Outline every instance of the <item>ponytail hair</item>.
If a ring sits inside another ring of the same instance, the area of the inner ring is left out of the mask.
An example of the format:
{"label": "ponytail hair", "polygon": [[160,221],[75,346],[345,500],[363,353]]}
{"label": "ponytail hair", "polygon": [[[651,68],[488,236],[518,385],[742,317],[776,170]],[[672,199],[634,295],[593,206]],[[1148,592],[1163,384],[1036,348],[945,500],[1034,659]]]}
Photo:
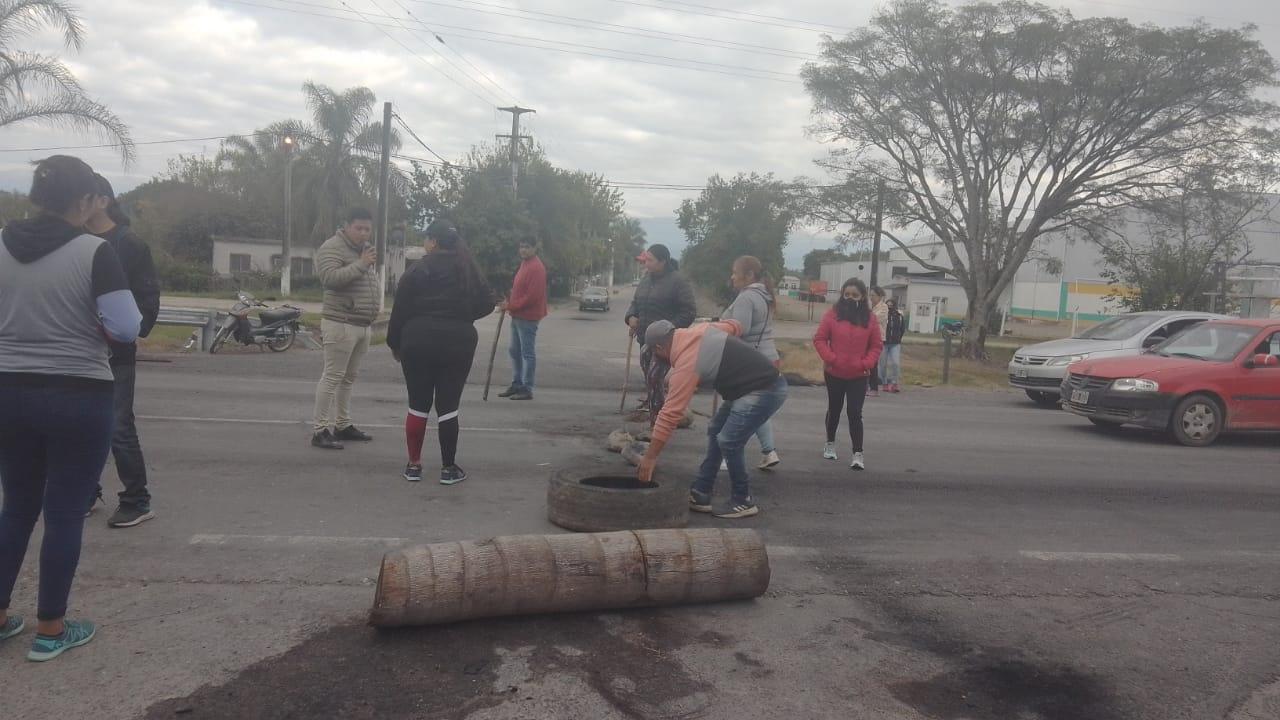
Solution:
{"label": "ponytail hair", "polygon": [[764,284],[768,296],[767,303],[771,305],[776,305],[776,292],[773,280],[771,276],[757,257],[748,255],[744,255],[736,259],[733,264],[733,269],[742,273],[752,275],[756,281]]}
{"label": "ponytail hair", "polygon": [[130,219],[123,211],[116,197],[113,189],[109,181],[100,174],[95,174],[95,178],[98,190],[97,194],[108,199],[108,204],[106,209],[106,213],[112,222],[118,226],[127,226],[131,225]]}

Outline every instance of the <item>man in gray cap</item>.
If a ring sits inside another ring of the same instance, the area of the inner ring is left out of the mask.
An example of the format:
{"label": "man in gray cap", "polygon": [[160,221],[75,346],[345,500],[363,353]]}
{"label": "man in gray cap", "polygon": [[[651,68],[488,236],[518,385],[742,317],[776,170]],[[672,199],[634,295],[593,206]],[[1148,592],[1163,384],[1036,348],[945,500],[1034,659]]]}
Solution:
{"label": "man in gray cap", "polygon": [[708,425],[708,447],[690,493],[690,507],[695,512],[712,513],[711,497],[722,460],[727,466],[732,486],[731,502],[727,510],[713,514],[717,517],[736,519],[756,515],[759,511],[750,493],[745,456],[746,442],[784,403],[787,393],[787,383],[770,360],[739,338],[743,327],[735,320],[702,324],[679,330],[670,321],[660,320],[650,324],[644,331],[644,347],[671,366],[666,401],[657,417],[648,450],[639,465],[638,476],[641,483],[651,483],[657,460],[686,411],[699,385],[711,385],[724,401]]}

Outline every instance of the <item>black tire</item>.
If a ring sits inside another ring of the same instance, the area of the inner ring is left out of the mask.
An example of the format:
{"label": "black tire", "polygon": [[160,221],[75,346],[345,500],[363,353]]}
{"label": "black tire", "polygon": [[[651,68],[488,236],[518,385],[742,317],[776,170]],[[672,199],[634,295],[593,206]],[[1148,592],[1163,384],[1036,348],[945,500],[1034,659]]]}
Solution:
{"label": "black tire", "polygon": [[1033,390],[1025,390],[1027,397],[1041,407],[1050,407],[1055,406],[1060,403],[1061,397],[1059,392],[1045,392]]}
{"label": "black tire", "polygon": [[1108,432],[1118,432],[1122,426],[1122,423],[1101,419],[1094,417],[1087,418],[1093,425],[1101,430]]}
{"label": "black tire", "polygon": [[[688,502],[689,484],[664,475],[660,472],[656,475],[657,485],[640,487],[634,472],[614,471],[610,467],[593,470],[561,470],[553,472],[550,478],[547,496],[548,519],[554,524],[566,529],[583,532],[598,532],[643,529],[682,528],[687,526],[689,510]],[[599,485],[588,484],[592,481],[600,481]]]}
{"label": "black tire", "polygon": [[1225,414],[1216,400],[1206,394],[1193,394],[1183,399],[1176,407],[1170,419],[1170,431],[1174,439],[1182,445],[1192,447],[1203,447],[1212,444],[1218,437],[1223,429]]}
{"label": "black tire", "polygon": [[231,324],[223,324],[216,332],[209,349],[210,354],[216,354],[220,349],[223,343],[225,342],[231,331]]}
{"label": "black tire", "polygon": [[284,352],[291,348],[295,341],[296,337],[296,331],[292,326],[286,325],[280,329],[279,334],[267,343],[268,348],[275,352]]}

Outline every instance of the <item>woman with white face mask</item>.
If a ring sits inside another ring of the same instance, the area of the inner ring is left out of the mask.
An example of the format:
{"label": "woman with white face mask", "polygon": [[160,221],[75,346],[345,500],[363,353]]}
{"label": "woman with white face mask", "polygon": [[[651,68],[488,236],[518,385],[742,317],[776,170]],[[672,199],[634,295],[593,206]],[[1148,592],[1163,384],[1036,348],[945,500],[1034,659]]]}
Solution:
{"label": "woman with white face mask", "polygon": [[825,459],[836,460],[835,439],[842,409],[847,409],[853,456],[850,468],[863,471],[866,467],[863,451],[863,410],[870,376],[875,370],[883,345],[880,329],[869,304],[867,287],[860,279],[852,278],[843,283],[840,300],[823,317],[813,341],[816,350],[824,362],[824,374],[829,400],[826,422],[826,443],[823,454]]}

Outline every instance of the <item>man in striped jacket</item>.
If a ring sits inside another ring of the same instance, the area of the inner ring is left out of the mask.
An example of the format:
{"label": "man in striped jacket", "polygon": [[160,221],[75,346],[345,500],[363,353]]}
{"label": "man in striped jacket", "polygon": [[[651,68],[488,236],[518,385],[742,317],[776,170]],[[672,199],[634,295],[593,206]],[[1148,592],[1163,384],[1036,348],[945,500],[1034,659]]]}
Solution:
{"label": "man in striped jacket", "polygon": [[736,320],[702,324],[679,330],[670,322],[663,320],[649,324],[644,333],[644,346],[672,366],[667,378],[669,387],[665,403],[657,418],[649,447],[639,466],[638,477],[642,483],[651,483],[658,458],[684,415],[693,396],[700,385],[711,386],[724,400],[708,427],[708,445],[690,494],[691,511],[712,513],[711,496],[722,459],[728,468],[732,489],[729,509],[713,514],[717,517],[734,519],[755,516],[759,511],[750,494],[745,457],[746,442],[786,401],[787,383],[772,362],[740,338],[742,327]]}

